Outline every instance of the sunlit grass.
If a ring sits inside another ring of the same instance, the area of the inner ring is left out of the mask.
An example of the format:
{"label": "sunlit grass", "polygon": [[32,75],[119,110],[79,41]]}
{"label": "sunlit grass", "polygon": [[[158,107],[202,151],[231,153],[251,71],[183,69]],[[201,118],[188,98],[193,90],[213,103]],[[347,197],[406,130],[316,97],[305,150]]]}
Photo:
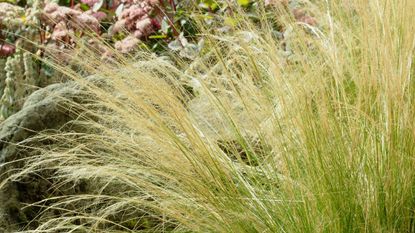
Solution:
{"label": "sunlit grass", "polygon": [[[84,126],[88,132],[39,136],[57,142],[49,148],[41,148],[42,155],[29,158],[26,169],[10,178],[15,179],[33,171],[53,170],[57,187],[62,183],[88,180],[90,193],[73,196],[56,197],[49,208],[62,210],[62,216],[39,216],[40,226],[33,232],[98,232],[137,231],[160,232],[168,231],[187,232],[413,232],[415,228],[415,120],[414,89],[415,1],[372,0],[368,1],[323,1],[314,6],[320,26],[314,27],[289,21],[284,26],[293,28],[288,42],[294,54],[288,59],[282,54],[279,42],[274,39],[267,23],[254,26],[247,23],[230,35],[206,35],[208,50],[188,67],[146,54],[132,63],[126,60],[119,64],[108,65],[91,55],[83,68],[97,73],[107,85],[96,85],[77,76],[76,72],[60,68],[84,86],[91,97],[90,105],[80,106],[85,112],[72,124]],[[193,86],[194,95],[190,95],[185,86]],[[80,61],[90,53],[85,52]]]}

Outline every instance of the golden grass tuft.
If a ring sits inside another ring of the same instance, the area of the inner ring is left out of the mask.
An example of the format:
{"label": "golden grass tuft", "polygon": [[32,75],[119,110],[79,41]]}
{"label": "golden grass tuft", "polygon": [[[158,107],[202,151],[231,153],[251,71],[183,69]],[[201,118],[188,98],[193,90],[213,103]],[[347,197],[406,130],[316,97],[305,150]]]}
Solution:
{"label": "golden grass tuft", "polygon": [[[40,138],[53,138],[55,142],[50,148],[40,148],[41,155],[28,158],[25,169],[9,179],[17,179],[32,172],[53,171],[56,188],[64,183],[85,181],[89,183],[88,193],[71,196],[53,197],[53,204],[35,203],[62,212],[61,216],[40,215],[38,220],[41,225],[32,232],[254,232],[415,232],[415,87],[414,74],[415,24],[415,1],[354,0],[344,1],[321,1],[313,6],[319,22],[319,28],[284,20],[291,32],[286,42],[294,53],[288,59],[281,50],[280,42],[274,39],[266,21],[259,26],[247,22],[231,35],[206,35],[207,50],[189,66],[142,53],[134,62],[124,60],[112,66],[85,52],[78,61],[90,60],[82,67],[98,75],[107,85],[94,85],[70,70],[61,69],[84,86],[91,97],[89,105],[83,106],[83,114],[71,124],[84,126],[86,132],[63,132],[57,135],[41,135]],[[193,86],[194,95],[189,94],[185,86]]]}

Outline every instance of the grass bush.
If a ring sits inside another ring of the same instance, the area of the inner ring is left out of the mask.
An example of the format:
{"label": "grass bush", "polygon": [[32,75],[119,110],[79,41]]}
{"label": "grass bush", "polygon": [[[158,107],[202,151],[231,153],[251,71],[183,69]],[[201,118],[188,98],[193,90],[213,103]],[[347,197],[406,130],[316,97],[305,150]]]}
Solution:
{"label": "grass bush", "polygon": [[[83,66],[98,74],[107,85],[88,83],[73,71],[59,68],[84,86],[91,97],[91,105],[79,106],[85,110],[72,124],[84,127],[88,132],[65,132],[55,135],[41,134],[39,138],[54,141],[50,148],[40,148],[41,155],[28,158],[26,168],[8,179],[14,180],[34,172],[52,171],[55,189],[66,183],[87,181],[91,184],[88,193],[71,196],[57,196],[36,204],[48,210],[59,210],[61,215],[39,214],[39,226],[33,232],[305,232],[415,232],[415,120],[414,90],[415,2],[410,0],[395,1],[389,0],[318,1],[313,5],[320,27],[295,22],[280,8],[274,9],[278,19],[290,32],[289,39],[281,43],[273,37],[269,21],[261,21],[253,26],[241,12],[242,24],[235,27],[232,35],[205,35],[208,50],[188,66],[145,54],[137,61],[122,60],[117,64],[102,64],[101,60],[84,52],[89,62]],[[293,52],[289,57],[280,47],[288,47]]]}

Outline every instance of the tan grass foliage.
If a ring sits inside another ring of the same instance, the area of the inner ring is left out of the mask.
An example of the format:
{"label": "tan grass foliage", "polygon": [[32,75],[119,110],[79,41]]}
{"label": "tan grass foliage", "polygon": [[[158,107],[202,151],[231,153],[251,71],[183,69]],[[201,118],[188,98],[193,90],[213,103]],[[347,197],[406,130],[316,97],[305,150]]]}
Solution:
{"label": "tan grass foliage", "polygon": [[[88,132],[77,133],[63,132],[57,135],[39,135],[54,139],[55,143],[49,148],[41,148],[41,155],[29,158],[25,170],[10,179],[17,179],[34,171],[53,170],[57,188],[61,183],[87,181],[90,185],[88,193],[73,196],[53,197],[53,203],[45,208],[61,210],[61,216],[39,216],[40,226],[33,232],[136,232],[140,231],[157,232],[171,231],[184,232],[410,232],[415,230],[414,216],[415,206],[415,120],[414,90],[415,2],[410,0],[349,0],[346,7],[344,1],[320,1],[313,5],[319,25],[315,27],[302,23],[295,23],[276,9],[290,35],[284,43],[290,45],[293,55],[287,58],[281,48],[281,42],[274,39],[267,21],[254,25],[247,21],[231,35],[206,35],[207,50],[189,66],[142,53],[134,62],[123,60],[112,65],[103,63],[88,51],[80,55],[80,61],[88,60],[83,67],[96,73],[105,84],[98,85],[86,81],[70,70],[60,69],[82,84],[91,97],[89,105],[81,106],[83,114],[71,124],[84,126]],[[192,86],[195,94],[190,94],[184,86]]]}

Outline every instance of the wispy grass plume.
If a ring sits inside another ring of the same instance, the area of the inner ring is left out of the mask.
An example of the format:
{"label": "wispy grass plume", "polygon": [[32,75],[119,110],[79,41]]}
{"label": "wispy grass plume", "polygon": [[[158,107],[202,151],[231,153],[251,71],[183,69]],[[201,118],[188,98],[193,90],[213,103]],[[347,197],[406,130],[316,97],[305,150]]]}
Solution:
{"label": "wispy grass plume", "polygon": [[[247,22],[230,35],[206,35],[206,51],[188,67],[143,53],[135,62],[124,61],[119,65],[106,65],[91,57],[84,68],[95,72],[103,82],[98,85],[78,77],[74,72],[66,72],[84,86],[91,99],[80,117],[72,123],[84,127],[84,131],[38,136],[55,141],[51,147],[41,149],[41,155],[28,158],[26,169],[9,179],[15,179],[31,172],[52,171],[56,188],[65,183],[87,181],[88,193],[71,196],[53,197],[37,204],[60,212],[61,216],[39,215],[39,227],[32,232],[139,232],[350,232],[415,232],[415,118],[414,91],[415,2],[384,0],[334,1],[321,1],[313,6],[320,25],[316,27],[290,21],[290,16],[282,16],[286,33],[284,41],[275,40],[268,22],[253,25]],[[282,48],[288,46],[292,54],[288,55]]]}

